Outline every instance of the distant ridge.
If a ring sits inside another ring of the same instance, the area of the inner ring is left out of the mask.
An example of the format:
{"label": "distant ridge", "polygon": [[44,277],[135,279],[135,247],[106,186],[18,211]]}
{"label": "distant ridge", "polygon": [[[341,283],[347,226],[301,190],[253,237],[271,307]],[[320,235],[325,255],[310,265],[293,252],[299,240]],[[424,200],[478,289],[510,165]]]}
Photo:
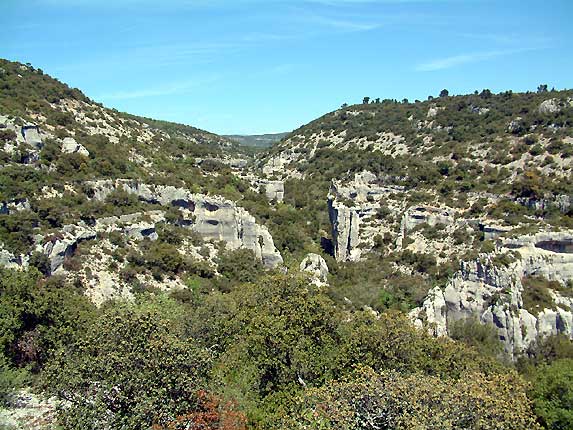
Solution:
{"label": "distant ridge", "polygon": [[271,147],[274,143],[278,142],[287,136],[290,132],[284,132],[282,133],[269,134],[251,135],[229,135],[223,136],[229,139],[236,142],[241,145],[262,148],[267,148]]}

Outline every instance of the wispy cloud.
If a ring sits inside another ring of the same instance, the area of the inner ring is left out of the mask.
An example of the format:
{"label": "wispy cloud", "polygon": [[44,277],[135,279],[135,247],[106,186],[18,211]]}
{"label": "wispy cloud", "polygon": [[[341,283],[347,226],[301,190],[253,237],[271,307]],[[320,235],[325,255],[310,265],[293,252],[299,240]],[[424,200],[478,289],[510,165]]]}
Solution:
{"label": "wispy cloud", "polygon": [[164,96],[175,94],[184,94],[189,92],[198,87],[210,84],[220,79],[220,76],[213,76],[209,78],[170,83],[159,86],[129,91],[123,91],[99,95],[98,99],[106,101],[121,100],[155,97]]}
{"label": "wispy cloud", "polygon": [[317,24],[322,25],[336,29],[342,31],[359,32],[364,31],[368,31],[376,29],[382,26],[381,24],[370,22],[365,22],[354,20],[333,18],[322,16],[314,16],[311,20]]}
{"label": "wispy cloud", "polygon": [[518,49],[496,50],[470,53],[446,57],[419,64],[415,68],[416,70],[425,72],[430,71],[434,71],[446,69],[470,63],[474,63],[489,60],[495,58],[502,57],[535,50],[540,49],[541,48],[520,48]]}

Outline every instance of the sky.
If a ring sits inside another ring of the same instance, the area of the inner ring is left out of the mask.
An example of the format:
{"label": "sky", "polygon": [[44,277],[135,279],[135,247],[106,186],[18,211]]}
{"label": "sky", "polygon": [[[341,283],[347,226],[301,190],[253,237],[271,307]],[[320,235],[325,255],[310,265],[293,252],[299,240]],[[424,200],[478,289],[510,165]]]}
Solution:
{"label": "sky", "polygon": [[535,90],[541,82],[560,89],[573,87],[573,0],[479,0],[0,0],[0,57],[24,63],[28,62],[107,106],[138,115],[184,123],[221,134],[251,134],[290,131],[346,103],[360,103],[364,96],[396,99],[423,100],[445,88],[452,94],[462,94],[488,88],[495,92]]}

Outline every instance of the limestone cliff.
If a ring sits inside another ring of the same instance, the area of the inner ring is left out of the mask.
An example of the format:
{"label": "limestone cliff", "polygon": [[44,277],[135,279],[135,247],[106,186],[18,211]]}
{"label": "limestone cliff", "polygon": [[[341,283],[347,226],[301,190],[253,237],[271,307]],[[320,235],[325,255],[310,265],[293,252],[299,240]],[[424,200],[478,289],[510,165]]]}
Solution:
{"label": "limestone cliff", "polygon": [[[485,324],[490,324],[495,327],[508,353],[515,356],[523,352],[538,339],[550,335],[563,334],[573,339],[573,291],[569,285],[573,277],[573,232],[568,232],[547,232],[505,240],[500,249],[496,253],[480,255],[479,260],[462,263],[460,269],[453,277],[444,289],[437,287],[432,290],[421,307],[412,311],[410,315],[419,326],[427,326],[432,333],[439,336],[448,335],[448,328],[459,319],[475,318]],[[560,289],[547,288],[552,304],[528,303],[525,299],[531,292],[525,280],[530,277],[538,277],[557,282]],[[508,263],[500,263],[500,256],[508,253],[516,257],[515,261]]]}
{"label": "limestone cliff", "polygon": [[245,248],[252,250],[256,257],[260,259],[266,268],[274,268],[282,263],[282,257],[274,245],[273,239],[266,227],[256,223],[255,218],[242,208],[230,201],[218,196],[208,196],[200,194],[194,194],[185,189],[168,186],[142,184],[131,180],[106,180],[87,183],[88,192],[95,200],[103,200],[113,191],[117,189],[136,195],[141,201],[179,208],[184,215],[187,225],[195,231],[205,240],[225,241],[229,249]]}

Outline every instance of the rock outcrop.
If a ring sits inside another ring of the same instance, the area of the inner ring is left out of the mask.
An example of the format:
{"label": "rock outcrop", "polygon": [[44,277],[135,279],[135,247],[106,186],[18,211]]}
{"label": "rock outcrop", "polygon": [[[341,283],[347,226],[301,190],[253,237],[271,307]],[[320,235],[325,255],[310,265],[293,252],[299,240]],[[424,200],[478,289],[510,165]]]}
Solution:
{"label": "rock outcrop", "polygon": [[322,284],[326,283],[329,272],[329,270],[325,260],[319,255],[313,253],[309,253],[301,263],[300,266],[300,270],[309,273],[318,283]]}
{"label": "rock outcrop", "polygon": [[30,210],[31,206],[29,200],[24,198],[25,199],[16,199],[16,200],[0,202],[0,214],[8,214],[25,210]]}
{"label": "rock outcrop", "polygon": [[406,232],[422,224],[426,224],[433,227],[439,224],[444,225],[448,225],[454,222],[454,213],[445,209],[429,206],[415,206],[408,209],[405,213],[402,219],[401,226],[402,231]]}
{"label": "rock outcrop", "polygon": [[283,263],[282,257],[274,245],[273,239],[267,228],[256,223],[255,218],[242,208],[230,201],[218,196],[207,196],[200,194],[194,194],[185,189],[171,186],[166,186],[142,184],[129,180],[106,180],[86,183],[89,195],[98,200],[103,200],[112,192],[118,189],[136,195],[139,199],[148,203],[153,203],[168,207],[175,207],[180,209],[184,217],[184,223],[206,240],[224,241],[229,249],[247,248],[253,251],[256,257],[260,259],[265,267],[273,268]]}
{"label": "rock outcrop", "polygon": [[130,214],[117,217],[109,217],[98,219],[92,227],[83,222],[76,224],[64,226],[59,233],[46,238],[39,236],[37,239],[37,250],[45,254],[50,262],[50,272],[53,274],[62,268],[66,258],[72,256],[75,252],[79,244],[85,241],[96,239],[98,233],[104,232],[108,233],[117,231],[121,232],[129,238],[137,240],[147,239],[154,240],[158,238],[155,228],[156,223],[165,220],[163,212],[159,211],[153,211],[145,213],[145,217],[148,221],[141,220],[143,214],[139,213]]}
{"label": "rock outcrop", "polygon": [[77,153],[84,156],[89,157],[89,151],[81,144],[77,143],[75,139],[70,137],[65,137],[62,142],[62,147],[61,149],[62,153],[68,153],[72,154]]}
{"label": "rock outcrop", "polygon": [[27,125],[21,127],[21,132],[22,136],[27,144],[37,149],[41,148],[43,144],[43,137],[41,132],[39,126],[31,124]]}
{"label": "rock outcrop", "polygon": [[13,253],[5,249],[2,243],[0,243],[0,267],[10,268],[11,269],[15,269],[21,267],[23,263],[23,257],[14,255]]}
{"label": "rock outcrop", "polygon": [[560,112],[562,109],[561,105],[563,104],[557,99],[553,98],[544,101],[540,104],[538,108],[538,112],[542,114],[551,114]]}
{"label": "rock outcrop", "polygon": [[[481,254],[477,261],[465,262],[443,290],[437,287],[430,291],[422,306],[412,311],[410,315],[418,326],[427,326],[433,334],[439,336],[448,335],[450,326],[458,320],[472,318],[495,327],[506,350],[511,356],[515,357],[522,353],[531,345],[542,337],[561,333],[573,339],[573,299],[569,282],[573,279],[573,232],[559,232],[557,233],[543,233],[506,240],[501,250],[493,254]],[[547,289],[553,301],[551,308],[525,308],[524,299],[529,293],[528,287],[521,281],[528,277],[539,277],[560,283],[566,294],[557,290]],[[498,257],[504,254],[511,255],[512,251],[517,251],[516,261],[500,263]]]}
{"label": "rock outcrop", "polygon": [[[344,184],[338,181],[333,181],[328,197],[328,207],[332,230],[334,254],[337,261],[356,261],[374,246],[373,238],[377,235],[391,231],[390,226],[382,218],[378,212],[382,205],[392,200],[404,200],[395,198],[403,191],[403,187],[381,185],[377,177],[369,172],[363,172],[355,175],[354,180]],[[397,202],[396,212],[403,209],[403,202]]]}
{"label": "rock outcrop", "polygon": [[265,180],[258,180],[259,184],[263,187],[266,196],[269,201],[283,202],[284,198],[284,182],[276,180],[275,181]]}

